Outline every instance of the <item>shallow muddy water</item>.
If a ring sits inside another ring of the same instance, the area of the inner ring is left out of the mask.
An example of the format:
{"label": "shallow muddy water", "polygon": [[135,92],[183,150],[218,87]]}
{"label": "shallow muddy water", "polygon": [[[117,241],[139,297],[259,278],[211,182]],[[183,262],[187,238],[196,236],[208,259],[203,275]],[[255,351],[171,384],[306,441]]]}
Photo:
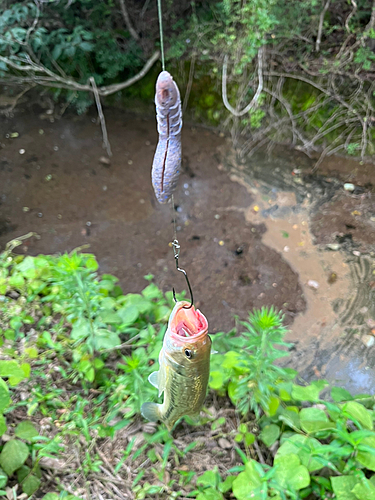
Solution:
{"label": "shallow muddy water", "polygon": [[[375,211],[371,189],[372,166],[358,168],[358,164],[338,159],[333,179],[331,163],[323,164],[317,177],[308,176],[313,162],[301,155],[278,149],[270,159],[259,155],[245,161],[238,161],[226,139],[206,130],[185,125],[183,132],[183,170],[175,196],[177,235],[181,246],[180,265],[187,270],[194,291],[195,303],[208,318],[210,333],[233,328],[235,313],[245,320],[248,311],[266,305],[274,305],[285,313],[285,320],[291,329],[288,339],[295,344],[288,362],[298,368],[307,379],[323,376],[333,381],[337,379],[353,392],[375,392],[375,372],[371,361],[373,349],[365,346],[364,336],[372,333],[367,321],[375,318],[375,282],[373,252],[375,248]],[[26,241],[17,251],[29,254],[64,252],[85,244],[98,256],[100,271],[117,275],[125,293],[140,291],[147,284],[143,276],[152,272],[156,283],[164,291],[185,288],[184,278],[176,269],[170,242],[173,238],[172,205],[159,205],[154,197],[150,179],[150,170],[157,139],[155,121],[142,119],[111,110],[105,112],[113,154],[109,165],[99,161],[104,156],[100,128],[94,116],[66,117],[51,123],[47,117],[30,110],[0,121],[0,250],[9,240],[33,230],[41,236]],[[342,186],[346,180],[360,186],[354,194],[345,191]]]}

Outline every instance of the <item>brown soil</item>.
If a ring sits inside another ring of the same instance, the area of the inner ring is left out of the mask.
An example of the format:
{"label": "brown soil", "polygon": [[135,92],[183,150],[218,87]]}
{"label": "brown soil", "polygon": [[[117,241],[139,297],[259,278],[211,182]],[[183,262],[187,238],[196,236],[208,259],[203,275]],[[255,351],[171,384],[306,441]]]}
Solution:
{"label": "brown soil", "polygon": [[[41,236],[41,240],[30,239],[20,250],[30,254],[63,252],[88,243],[91,251],[97,255],[102,273],[109,272],[119,277],[124,293],[140,291],[146,284],[143,276],[152,272],[157,283],[165,292],[175,287],[178,292],[186,288],[184,277],[176,271],[172,249],[167,245],[173,238],[172,205],[159,205],[154,196],[150,180],[150,170],[157,139],[155,123],[114,112],[106,114],[113,155],[109,167],[98,161],[103,154],[100,126],[87,116],[79,119],[64,118],[52,124],[31,113],[3,121],[0,129],[2,148],[0,155],[0,246],[4,247],[6,241],[33,230]],[[183,170],[175,196],[177,236],[181,245],[180,265],[187,270],[193,289],[196,304],[209,319],[210,331],[227,330],[234,326],[233,314],[243,317],[254,307],[271,304],[286,311],[286,322],[291,323],[291,316],[304,310],[305,304],[297,275],[279,254],[262,243],[262,235],[266,230],[264,223],[246,224],[241,213],[223,213],[223,208],[235,204],[244,208],[252,204],[252,198],[246,189],[230,181],[226,173],[219,171],[216,149],[223,141],[221,137],[204,130],[185,126],[183,137]],[[7,134],[19,132],[18,138],[6,138]]]}

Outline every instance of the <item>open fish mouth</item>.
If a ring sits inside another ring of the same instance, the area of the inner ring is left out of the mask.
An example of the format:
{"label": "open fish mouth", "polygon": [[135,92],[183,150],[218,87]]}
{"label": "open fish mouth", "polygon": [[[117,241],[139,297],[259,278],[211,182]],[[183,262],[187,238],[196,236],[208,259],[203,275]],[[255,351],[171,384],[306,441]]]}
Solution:
{"label": "open fish mouth", "polygon": [[175,307],[170,319],[170,327],[171,337],[179,341],[189,338],[189,341],[194,341],[198,340],[207,334],[208,327],[208,323],[206,318],[200,311],[195,309],[194,306],[188,309],[183,308],[190,305],[188,302],[178,302]]}

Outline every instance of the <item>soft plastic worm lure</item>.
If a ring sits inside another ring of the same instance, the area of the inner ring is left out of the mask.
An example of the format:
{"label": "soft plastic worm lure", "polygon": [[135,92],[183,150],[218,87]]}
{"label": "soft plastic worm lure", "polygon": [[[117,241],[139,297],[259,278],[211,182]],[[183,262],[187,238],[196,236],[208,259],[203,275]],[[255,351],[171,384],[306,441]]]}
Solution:
{"label": "soft plastic worm lure", "polygon": [[155,152],[152,169],[152,183],[157,200],[161,203],[166,203],[171,197],[176,187],[180,171],[181,163],[181,139],[182,117],[180,93],[178,88],[171,75],[166,71],[162,71],[159,75],[156,84],[156,93],[155,97],[157,124],[157,128],[159,135],[159,141]]}

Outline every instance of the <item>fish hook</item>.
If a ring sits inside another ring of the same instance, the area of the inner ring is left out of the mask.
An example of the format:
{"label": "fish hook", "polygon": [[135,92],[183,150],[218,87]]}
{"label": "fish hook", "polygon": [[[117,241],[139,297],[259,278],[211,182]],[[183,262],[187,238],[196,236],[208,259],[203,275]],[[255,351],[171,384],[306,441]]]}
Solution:
{"label": "fish hook", "polygon": [[[187,274],[187,272],[183,269],[179,267],[178,262],[180,250],[180,246],[178,241],[179,240],[175,239],[172,243],[176,265],[176,267],[177,271],[182,272],[184,275],[186,280],[190,295],[191,302],[190,306],[186,307],[187,306],[183,306],[184,309],[191,309],[194,303],[193,297],[193,293],[191,287]],[[175,290],[173,287],[173,298],[176,303],[177,301],[175,294]]]}

